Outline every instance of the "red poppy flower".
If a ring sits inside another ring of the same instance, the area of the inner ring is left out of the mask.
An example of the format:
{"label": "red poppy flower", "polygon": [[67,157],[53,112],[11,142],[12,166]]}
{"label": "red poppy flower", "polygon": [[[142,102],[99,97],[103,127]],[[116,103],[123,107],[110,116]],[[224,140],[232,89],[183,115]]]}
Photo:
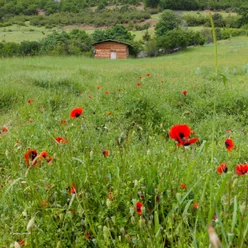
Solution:
{"label": "red poppy flower", "polygon": [[83,108],[79,107],[80,108],[76,108],[72,110],[70,114],[70,118],[76,118],[80,116],[83,112]]}
{"label": "red poppy flower", "polygon": [[232,133],[234,131],[230,130],[226,130],[226,133]]}
{"label": "red poppy flower", "polygon": [[76,187],[74,182],[73,181],[69,191],[70,194],[76,194]]}
{"label": "red poppy flower", "polygon": [[136,86],[140,87],[142,85],[139,83],[137,83]]}
{"label": "red poppy flower", "polygon": [[109,151],[108,150],[104,150],[103,153],[104,157],[108,157],[109,155]]}
{"label": "red poppy flower", "polygon": [[180,184],[180,188],[182,189],[186,189],[187,188],[186,184]]}
{"label": "red poppy flower", "polygon": [[39,156],[41,161],[43,159],[44,159],[48,162],[46,163],[51,163],[53,159],[51,156],[49,159],[48,154],[46,151],[42,151]]}
{"label": "red poppy flower", "polygon": [[31,166],[34,166],[37,162],[36,158],[37,156],[38,155],[36,150],[33,150],[31,149],[27,151],[24,155],[24,157],[26,161],[28,167],[30,167],[30,161],[32,162]]}
{"label": "red poppy flower", "polygon": [[185,96],[187,95],[187,90],[185,90],[181,93]]}
{"label": "red poppy flower", "polygon": [[190,127],[185,124],[179,124],[177,125],[176,125],[171,128],[169,133],[170,137],[178,142],[177,146],[187,146],[191,144],[195,143],[200,139],[198,138],[189,139],[191,132],[191,131]]}
{"label": "red poppy flower", "polygon": [[110,94],[107,90],[105,93],[106,94],[108,94],[106,95]]}
{"label": "red poppy flower", "polygon": [[27,101],[29,105],[30,104],[35,101],[33,100],[29,100]]}
{"label": "red poppy flower", "polygon": [[225,174],[228,170],[228,168],[226,164],[227,163],[223,163],[219,165],[216,170],[217,170],[218,173],[221,174],[224,172]]}
{"label": "red poppy flower", "polygon": [[63,126],[67,124],[67,120],[61,120],[60,122],[60,126],[61,125]]}
{"label": "red poppy flower", "polygon": [[199,206],[199,203],[198,202],[194,202],[193,206],[196,210]]}
{"label": "red poppy flower", "polygon": [[231,138],[227,138],[225,142],[225,147],[226,145],[227,150],[231,152],[234,147],[234,143],[232,139]]}
{"label": "red poppy flower", "polygon": [[7,127],[3,127],[2,130],[2,132],[8,132],[8,128]]}
{"label": "red poppy flower", "polygon": [[240,164],[236,166],[236,174],[242,176],[243,176],[248,173],[248,164],[243,164],[245,165]]}
{"label": "red poppy flower", "polygon": [[26,240],[22,239],[18,241],[19,245],[24,246],[25,245],[25,241]]}
{"label": "red poppy flower", "polygon": [[40,201],[40,205],[41,207],[45,207],[49,206],[49,203],[48,202],[44,200],[45,201]]}
{"label": "red poppy flower", "polygon": [[143,205],[141,202],[137,202],[136,205],[136,210],[139,215],[143,214],[142,213],[142,209]]}
{"label": "red poppy flower", "polygon": [[54,139],[59,143],[68,143],[69,141],[62,138],[62,137],[58,137]]}
{"label": "red poppy flower", "polygon": [[148,77],[151,75],[148,73],[145,75]]}

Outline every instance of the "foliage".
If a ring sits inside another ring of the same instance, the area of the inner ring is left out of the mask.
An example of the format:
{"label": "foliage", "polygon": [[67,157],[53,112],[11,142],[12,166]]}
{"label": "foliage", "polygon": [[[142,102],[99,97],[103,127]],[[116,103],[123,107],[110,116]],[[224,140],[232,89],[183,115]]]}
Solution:
{"label": "foliage", "polygon": [[189,15],[184,15],[183,18],[186,22],[188,26],[198,26],[203,25],[207,23],[209,19],[207,16],[199,14],[195,15],[191,15],[187,14]]}
{"label": "foliage", "polygon": [[53,34],[49,35],[40,42],[32,41],[24,41],[19,44],[17,43],[0,43],[0,57],[26,56],[45,55],[76,55],[87,54],[89,55],[92,51],[92,45],[91,47],[92,40],[90,36],[86,34],[86,32],[78,29],[74,29],[69,33],[64,32],[60,33],[54,32]]}
{"label": "foliage", "polygon": [[240,24],[243,25],[248,24],[248,2],[246,5],[244,4],[241,6],[240,7],[238,10],[239,15],[241,16],[240,20]]}
{"label": "foliage", "polygon": [[160,0],[160,4],[159,4],[162,9],[166,9],[181,10],[192,10],[199,9],[198,1],[196,0],[176,0],[178,1],[170,0]]}
{"label": "foliage", "polygon": [[179,27],[182,21],[180,17],[177,14],[170,10],[165,10],[161,15],[159,22],[156,25],[155,30],[156,36],[163,36],[167,32],[171,30],[175,29]]}
{"label": "foliage", "polygon": [[189,42],[189,40],[186,34],[187,34],[187,32],[179,29],[169,30],[165,35],[159,37],[157,40],[157,46],[160,48],[164,49],[166,53],[172,52],[175,49],[184,49],[188,46]]}
{"label": "foliage", "polygon": [[120,25],[115,25],[114,27],[105,29],[96,29],[92,35],[94,42],[97,42],[109,39],[111,39],[123,41],[133,41],[134,39],[134,35],[131,34],[124,26]]}
{"label": "foliage", "polygon": [[159,5],[160,1],[161,0],[145,0],[145,3],[147,7],[155,8]]}

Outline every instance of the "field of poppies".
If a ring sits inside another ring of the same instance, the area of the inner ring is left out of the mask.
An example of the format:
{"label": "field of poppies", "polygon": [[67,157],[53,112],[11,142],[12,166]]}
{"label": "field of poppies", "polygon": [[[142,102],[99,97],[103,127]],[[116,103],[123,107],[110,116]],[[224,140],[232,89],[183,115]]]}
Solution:
{"label": "field of poppies", "polygon": [[212,241],[212,247],[248,247],[248,152],[248,37],[239,37],[218,44],[218,76],[215,67],[214,46],[191,48],[184,52],[158,58],[115,61],[106,61],[80,57],[55,57],[17,58],[0,60],[1,113],[0,118],[1,131],[0,138],[0,247],[186,247],[207,248]]}

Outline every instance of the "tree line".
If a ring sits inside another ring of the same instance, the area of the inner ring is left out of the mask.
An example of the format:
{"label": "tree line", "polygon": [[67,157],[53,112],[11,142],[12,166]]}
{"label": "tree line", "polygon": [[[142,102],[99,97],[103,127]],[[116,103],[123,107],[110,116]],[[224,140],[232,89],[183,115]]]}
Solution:
{"label": "tree line", "polygon": [[248,0],[175,0],[111,0],[0,0],[0,15],[2,19],[3,19],[9,16],[21,15],[34,15],[38,14],[39,8],[45,11],[46,15],[62,12],[66,12],[79,13],[90,7],[94,6],[99,10],[103,9],[109,5],[138,5],[144,3],[146,7],[166,9],[179,10],[191,10],[210,9],[214,10],[225,9],[236,9],[243,5],[248,4]]}

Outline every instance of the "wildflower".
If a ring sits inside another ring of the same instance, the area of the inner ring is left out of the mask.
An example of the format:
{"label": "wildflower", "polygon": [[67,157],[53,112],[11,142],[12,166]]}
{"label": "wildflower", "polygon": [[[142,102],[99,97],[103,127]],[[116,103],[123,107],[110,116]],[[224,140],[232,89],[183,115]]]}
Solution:
{"label": "wildflower", "polygon": [[226,149],[231,152],[234,147],[234,143],[232,139],[231,138],[227,138],[225,142]]}
{"label": "wildflower", "polygon": [[27,151],[24,155],[24,157],[26,161],[28,167],[30,167],[30,159],[32,163],[32,166],[36,164],[37,162],[36,158],[37,156],[38,155],[36,150],[33,150],[31,149]]}
{"label": "wildflower", "polygon": [[45,207],[49,206],[49,203],[48,202],[44,200],[45,201],[40,201],[40,205],[41,207]]}
{"label": "wildflower", "polygon": [[226,130],[226,133],[232,133],[234,131],[230,130]]}
{"label": "wildflower", "polygon": [[110,111],[105,113],[107,114],[105,115],[112,115],[112,112]]}
{"label": "wildflower", "polygon": [[8,132],[8,128],[7,127],[3,127],[2,130],[2,132]]}
{"label": "wildflower", "polygon": [[68,143],[69,141],[62,138],[62,137],[58,137],[54,139],[59,143]]}
{"label": "wildflower", "polygon": [[24,247],[25,243],[25,240],[23,239],[21,239],[18,241],[19,245],[23,245]]}
{"label": "wildflower", "polygon": [[148,73],[145,75],[148,77],[151,75]]}
{"label": "wildflower", "polygon": [[40,158],[40,160],[45,159],[48,164],[52,162],[53,158],[52,157],[48,158],[48,153],[46,151],[42,151],[39,156]]}
{"label": "wildflower", "polygon": [[139,215],[143,214],[142,213],[142,209],[143,205],[141,202],[137,202],[136,205],[136,210]]}
{"label": "wildflower", "polygon": [[182,94],[185,96],[187,95],[187,90],[183,90]]}
{"label": "wildflower", "polygon": [[27,103],[30,104],[35,101],[33,100],[28,100]]}
{"label": "wildflower", "polygon": [[69,193],[72,194],[76,194],[76,187],[74,182],[72,182],[72,184],[69,190]]}
{"label": "wildflower", "polygon": [[186,187],[187,189],[186,184],[180,184],[180,188],[182,189],[186,189]]}
{"label": "wildflower", "polygon": [[143,76],[139,76],[139,79],[143,78],[141,77]]}
{"label": "wildflower", "polygon": [[91,238],[91,231],[90,233],[89,231],[85,233],[85,238],[86,240],[90,240]]}
{"label": "wildflower", "polygon": [[216,170],[217,170],[218,173],[221,174],[224,172],[225,174],[228,170],[228,168],[226,164],[227,163],[223,163],[219,165]]}
{"label": "wildflower", "polygon": [[193,206],[195,210],[196,209],[199,207],[199,203],[198,202],[194,202]]}
{"label": "wildflower", "polygon": [[108,150],[104,150],[103,153],[104,157],[108,157],[109,155],[109,151]]}
{"label": "wildflower", "polygon": [[60,122],[60,126],[61,125],[63,126],[67,124],[67,120],[61,120]]}
{"label": "wildflower", "polygon": [[35,121],[31,119],[28,120],[29,123],[33,123]]}
{"label": "wildflower", "polygon": [[113,199],[113,193],[110,189],[110,191],[107,197],[109,199]]}
{"label": "wildflower", "polygon": [[169,133],[170,137],[178,142],[177,146],[187,146],[196,142],[200,139],[198,138],[189,139],[190,133],[191,135],[191,131],[190,127],[185,124],[179,124],[177,125],[176,125],[171,128]]}
{"label": "wildflower", "polygon": [[90,95],[87,97],[90,99],[92,99],[92,96]]}
{"label": "wildflower", "polygon": [[97,86],[97,89],[100,90],[101,90],[101,86]]}
{"label": "wildflower", "polygon": [[248,173],[248,164],[243,164],[245,165],[239,164],[236,166],[236,174],[242,176],[243,176]]}
{"label": "wildflower", "polygon": [[142,85],[139,83],[137,83],[136,86],[139,87]]}
{"label": "wildflower", "polygon": [[110,94],[107,90],[105,93],[106,95]]}
{"label": "wildflower", "polygon": [[80,116],[83,112],[83,108],[79,107],[80,108],[76,108],[72,110],[70,114],[70,118],[76,118]]}

